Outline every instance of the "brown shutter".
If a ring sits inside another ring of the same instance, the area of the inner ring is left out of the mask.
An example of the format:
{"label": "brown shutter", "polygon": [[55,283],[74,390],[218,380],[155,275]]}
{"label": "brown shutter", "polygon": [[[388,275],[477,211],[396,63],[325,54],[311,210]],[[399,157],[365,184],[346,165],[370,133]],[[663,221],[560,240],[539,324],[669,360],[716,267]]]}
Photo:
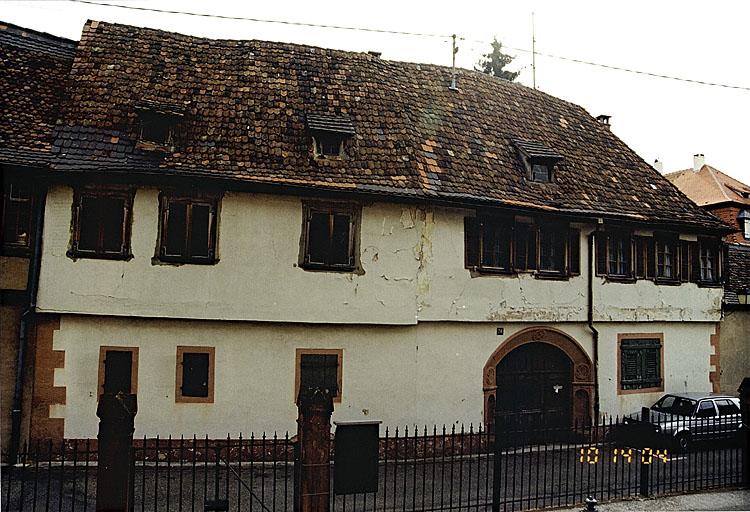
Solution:
{"label": "brown shutter", "polygon": [[596,246],[596,275],[607,275],[607,264],[606,251],[607,237],[605,233],[601,232],[597,232],[595,236]]}
{"label": "brown shutter", "polygon": [[696,242],[689,242],[689,248],[688,248],[690,264],[690,282],[700,282],[700,259],[699,244]]}
{"label": "brown shutter", "polygon": [[577,229],[570,229],[569,231],[568,250],[569,259],[568,268],[570,275],[580,275],[580,231]]}
{"label": "brown shutter", "polygon": [[475,268],[479,266],[479,223],[476,217],[464,217],[465,249],[465,268]]}
{"label": "brown shutter", "polygon": [[646,252],[646,278],[654,278],[656,275],[656,263],[655,246],[655,242],[654,238],[645,238],[644,240]]}

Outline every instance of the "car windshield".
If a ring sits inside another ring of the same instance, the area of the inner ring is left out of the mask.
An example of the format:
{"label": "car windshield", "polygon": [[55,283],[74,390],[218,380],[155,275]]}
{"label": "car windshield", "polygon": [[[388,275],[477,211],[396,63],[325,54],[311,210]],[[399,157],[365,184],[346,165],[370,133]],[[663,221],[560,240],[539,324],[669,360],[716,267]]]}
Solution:
{"label": "car windshield", "polygon": [[653,409],[661,412],[678,415],[687,416],[691,415],[695,409],[696,405],[696,401],[690,399],[678,397],[670,395],[666,395],[656,402],[652,408]]}

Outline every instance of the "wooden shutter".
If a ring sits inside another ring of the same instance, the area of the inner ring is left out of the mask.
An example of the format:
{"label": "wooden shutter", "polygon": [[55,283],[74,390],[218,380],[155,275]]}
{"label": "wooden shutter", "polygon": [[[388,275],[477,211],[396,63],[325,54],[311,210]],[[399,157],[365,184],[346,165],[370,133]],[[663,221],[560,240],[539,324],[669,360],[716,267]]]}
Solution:
{"label": "wooden shutter", "polygon": [[596,275],[607,275],[607,260],[606,253],[607,237],[606,233],[602,232],[597,232],[595,236],[596,246]]}
{"label": "wooden shutter", "polygon": [[633,349],[628,349],[623,347],[621,350],[621,387],[624,389],[631,389],[638,380],[638,371],[639,367],[638,360],[638,351]]}
{"label": "wooden shutter", "polygon": [[569,261],[568,268],[570,275],[580,275],[580,231],[577,229],[570,229],[569,234],[568,249]]}
{"label": "wooden shutter", "polygon": [[685,241],[681,241],[679,247],[680,275],[680,279],[682,282],[686,282],[690,280],[691,267],[690,266],[690,258],[689,243]]}
{"label": "wooden shutter", "polygon": [[479,266],[479,223],[477,217],[464,217],[465,249],[465,268],[475,268]]}
{"label": "wooden shutter", "polygon": [[660,364],[659,357],[660,353],[659,348],[642,348],[643,360],[643,384],[642,382],[643,387],[655,387],[660,385]]}
{"label": "wooden shutter", "polygon": [[652,238],[645,238],[644,240],[646,256],[646,278],[654,278],[656,275],[656,265],[655,244],[655,240]]}
{"label": "wooden shutter", "polygon": [[689,242],[688,253],[689,251],[690,277],[690,282],[700,282],[700,259],[699,244],[696,242]]}

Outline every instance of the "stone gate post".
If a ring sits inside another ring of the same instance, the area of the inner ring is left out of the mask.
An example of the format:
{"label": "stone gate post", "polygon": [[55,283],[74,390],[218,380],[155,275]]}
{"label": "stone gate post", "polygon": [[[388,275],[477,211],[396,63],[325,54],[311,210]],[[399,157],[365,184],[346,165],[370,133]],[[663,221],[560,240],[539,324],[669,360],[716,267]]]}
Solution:
{"label": "stone gate post", "polygon": [[97,413],[100,419],[98,437],[98,458],[96,504],[96,512],[130,512],[133,506],[132,485],[133,476],[132,469],[134,420],[137,410],[137,399],[135,394],[109,393],[100,396]]}
{"label": "stone gate post", "polygon": [[329,512],[330,502],[330,473],[331,417],[333,410],[333,402],[330,392],[326,389],[314,388],[300,389],[298,404],[298,446],[297,450],[298,456],[295,462],[295,469],[297,482],[295,492],[295,512]]}

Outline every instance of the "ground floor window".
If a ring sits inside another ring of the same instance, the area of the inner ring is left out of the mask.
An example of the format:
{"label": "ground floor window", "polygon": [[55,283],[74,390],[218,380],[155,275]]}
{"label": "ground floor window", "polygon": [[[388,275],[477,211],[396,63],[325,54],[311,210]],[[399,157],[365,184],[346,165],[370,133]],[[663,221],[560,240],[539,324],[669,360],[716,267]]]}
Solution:
{"label": "ground floor window", "polygon": [[325,388],[329,390],[335,402],[341,402],[342,372],[342,349],[296,349],[295,401],[299,395],[299,391],[302,387]]}
{"label": "ground floor window", "polygon": [[618,354],[619,362],[619,392],[628,392],[663,391],[663,334],[620,334],[619,339],[619,350]]}
{"label": "ground floor window", "polygon": [[138,347],[130,347],[100,346],[97,396],[106,393],[110,393],[115,394],[119,392],[130,394],[137,394],[138,364]]}
{"label": "ground floor window", "polygon": [[177,346],[177,358],[175,396],[175,402],[198,403],[214,403],[215,347]]}

